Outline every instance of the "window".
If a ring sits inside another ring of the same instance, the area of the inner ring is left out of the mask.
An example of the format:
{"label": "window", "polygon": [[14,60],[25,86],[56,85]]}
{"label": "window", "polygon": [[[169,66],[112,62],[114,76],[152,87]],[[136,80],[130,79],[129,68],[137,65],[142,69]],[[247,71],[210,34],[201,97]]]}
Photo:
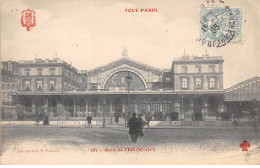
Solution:
{"label": "window", "polygon": [[166,78],[166,83],[168,83],[172,80],[170,78]]}
{"label": "window", "polygon": [[38,69],[38,75],[42,75],[42,71],[44,71],[42,69]]}
{"label": "window", "polygon": [[210,78],[209,83],[209,87],[212,88],[210,89],[215,88],[215,79],[214,78]]}
{"label": "window", "polygon": [[11,88],[14,90],[15,90],[15,84],[12,84]]}
{"label": "window", "polygon": [[188,89],[188,81],[185,77],[183,80],[182,78],[182,89]]}
{"label": "window", "polygon": [[10,85],[8,83],[6,86],[6,90],[9,90],[10,89]]}
{"label": "window", "polygon": [[5,85],[3,83],[1,86],[2,91],[3,90],[5,90]]}
{"label": "window", "polygon": [[30,90],[30,81],[25,81],[25,90],[28,91]]}
{"label": "window", "polygon": [[196,66],[195,69],[196,73],[201,73],[201,66]]}
{"label": "window", "polygon": [[30,69],[25,69],[25,73],[28,77],[30,74]]}
{"label": "window", "polygon": [[154,112],[159,112],[160,110],[160,104],[158,100],[152,100],[151,103],[151,111]]}
{"label": "window", "polygon": [[54,75],[55,73],[55,68],[51,68],[50,71],[50,75]]}
{"label": "window", "polygon": [[198,77],[195,81],[195,88],[196,88],[198,89],[202,87],[202,80],[199,78]]}
{"label": "window", "polygon": [[55,81],[54,80],[50,80],[49,84],[50,88],[50,90],[55,90]]}
{"label": "window", "polygon": [[181,69],[181,73],[187,73],[187,66],[182,66]]}
{"label": "window", "polygon": [[215,66],[214,65],[210,65],[209,68],[209,72],[215,72]]}
{"label": "window", "polygon": [[42,90],[42,81],[37,81],[37,90],[40,91]]}

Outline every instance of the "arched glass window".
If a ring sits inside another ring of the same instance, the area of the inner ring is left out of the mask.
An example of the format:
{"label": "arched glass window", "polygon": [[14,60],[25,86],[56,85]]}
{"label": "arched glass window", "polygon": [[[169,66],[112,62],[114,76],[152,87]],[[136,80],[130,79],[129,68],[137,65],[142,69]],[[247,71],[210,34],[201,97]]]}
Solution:
{"label": "arched glass window", "polygon": [[152,100],[151,103],[151,111],[154,112],[159,112],[160,110],[160,105],[159,100]]}

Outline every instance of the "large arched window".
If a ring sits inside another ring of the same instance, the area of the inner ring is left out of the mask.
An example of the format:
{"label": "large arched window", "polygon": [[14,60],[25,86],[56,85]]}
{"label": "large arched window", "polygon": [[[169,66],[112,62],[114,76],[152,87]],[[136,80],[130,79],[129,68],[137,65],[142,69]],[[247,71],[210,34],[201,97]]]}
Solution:
{"label": "large arched window", "polygon": [[136,74],[132,72],[124,71],[119,71],[121,72],[117,72],[111,76],[109,78],[106,82],[104,86],[104,89],[107,89],[112,90],[116,88],[121,88],[119,89],[124,90],[128,89],[128,83],[126,82],[126,78],[129,74],[132,78],[132,79],[129,85],[129,89],[132,90],[145,90],[145,85],[142,79]]}

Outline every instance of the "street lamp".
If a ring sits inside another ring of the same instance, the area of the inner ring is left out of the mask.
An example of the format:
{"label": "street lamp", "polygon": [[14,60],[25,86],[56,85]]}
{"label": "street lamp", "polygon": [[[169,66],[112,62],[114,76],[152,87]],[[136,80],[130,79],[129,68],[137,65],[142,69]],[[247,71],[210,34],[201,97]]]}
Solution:
{"label": "street lamp", "polygon": [[128,71],[128,75],[126,77],[126,81],[128,85],[128,99],[127,104],[128,116],[130,119],[130,115],[129,104],[129,95],[130,97],[129,92],[130,86],[129,88],[131,81],[132,83],[132,77]]}

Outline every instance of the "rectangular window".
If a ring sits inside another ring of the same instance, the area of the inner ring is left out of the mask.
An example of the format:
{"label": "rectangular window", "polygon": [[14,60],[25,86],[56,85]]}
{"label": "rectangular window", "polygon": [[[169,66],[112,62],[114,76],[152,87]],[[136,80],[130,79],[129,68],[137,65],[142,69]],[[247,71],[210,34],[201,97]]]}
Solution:
{"label": "rectangular window", "polygon": [[42,69],[38,69],[38,75],[42,75]]}
{"label": "rectangular window", "polygon": [[196,73],[201,73],[201,66],[196,66],[195,69]]}
{"label": "rectangular window", "polygon": [[55,81],[54,80],[50,80],[49,84],[50,88],[49,86],[50,90],[55,90]]}
{"label": "rectangular window", "polygon": [[1,86],[2,91],[3,90],[5,90],[5,85],[3,83]]}
{"label": "rectangular window", "polygon": [[209,87],[210,89],[214,89],[215,87],[215,79],[214,78],[210,78],[209,81]]}
{"label": "rectangular window", "polygon": [[42,90],[43,86],[42,81],[37,81],[37,90],[40,91]]}
{"label": "rectangular window", "polygon": [[214,73],[215,71],[215,66],[214,65],[210,65],[209,68],[209,72]]}
{"label": "rectangular window", "polygon": [[181,69],[181,73],[187,73],[187,66],[182,66]]}
{"label": "rectangular window", "polygon": [[25,81],[24,85],[25,83],[24,87],[25,85],[25,91],[29,91],[31,87],[30,82],[31,81]]}
{"label": "rectangular window", "polygon": [[202,80],[199,78],[198,77],[195,81],[195,88],[198,89],[202,88]]}
{"label": "rectangular window", "polygon": [[168,83],[172,80],[170,78],[166,78],[166,83]]}
{"label": "rectangular window", "polygon": [[188,81],[185,77],[183,80],[182,78],[182,89],[188,89]]}
{"label": "rectangular window", "polygon": [[55,75],[55,68],[51,68],[50,71],[50,75]]}
{"label": "rectangular window", "polygon": [[28,77],[30,74],[30,69],[25,69],[25,73]]}

